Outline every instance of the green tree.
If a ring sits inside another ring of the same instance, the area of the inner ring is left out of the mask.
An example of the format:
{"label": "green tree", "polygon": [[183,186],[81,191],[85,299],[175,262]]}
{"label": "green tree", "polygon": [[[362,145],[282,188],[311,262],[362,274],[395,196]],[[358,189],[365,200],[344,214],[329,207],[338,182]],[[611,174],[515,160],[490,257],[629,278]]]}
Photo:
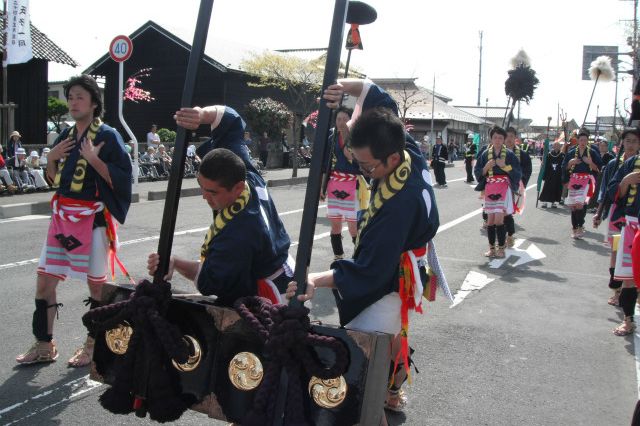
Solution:
{"label": "green tree", "polygon": [[245,117],[254,131],[261,135],[265,132],[272,138],[279,138],[283,130],[289,126],[293,115],[285,105],[270,98],[258,98],[251,101],[245,108]]}
{"label": "green tree", "polygon": [[168,129],[166,128],[160,128],[157,132],[161,142],[164,143],[175,142],[176,136],[176,132]]}
{"label": "green tree", "polygon": [[[284,91],[288,98],[288,103],[294,114],[294,119],[290,122],[293,132],[293,153],[297,152],[300,136],[300,132],[302,120],[315,109],[316,98],[321,88],[323,78],[325,61],[324,57],[309,61],[292,55],[272,52],[266,52],[261,54],[255,54],[249,59],[242,62],[242,69],[256,77],[258,81],[252,85],[263,87],[275,87]],[[297,162],[293,160],[293,177],[297,177]]]}
{"label": "green tree", "polygon": [[56,127],[58,133],[62,132],[60,126],[63,116],[68,113],[68,107],[66,103],[57,98],[53,97],[48,97],[47,115],[48,119],[53,122]]}

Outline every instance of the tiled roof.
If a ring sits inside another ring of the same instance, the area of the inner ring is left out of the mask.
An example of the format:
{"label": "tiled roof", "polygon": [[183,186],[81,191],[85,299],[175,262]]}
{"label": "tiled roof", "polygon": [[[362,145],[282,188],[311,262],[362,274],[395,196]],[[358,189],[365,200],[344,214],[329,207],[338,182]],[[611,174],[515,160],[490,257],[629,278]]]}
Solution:
{"label": "tiled roof", "polygon": [[[475,124],[484,124],[484,120],[470,113],[448,104],[444,99],[450,99],[442,95],[434,94],[431,90],[415,85],[414,81],[400,82],[395,81],[388,84],[382,79],[375,79],[374,81],[386,90],[394,99],[399,105],[399,110],[403,109],[402,100],[405,99],[408,107],[406,118],[412,120],[431,120],[433,108],[433,120],[452,120]],[[436,102],[432,109],[432,101]]]}
{"label": "tiled roof", "polygon": [[[30,24],[33,54],[34,58],[47,60],[48,61],[69,65],[75,67],[79,64],[74,60],[43,33],[38,30],[33,24]],[[0,36],[0,40],[4,46],[5,33],[3,31]]]}

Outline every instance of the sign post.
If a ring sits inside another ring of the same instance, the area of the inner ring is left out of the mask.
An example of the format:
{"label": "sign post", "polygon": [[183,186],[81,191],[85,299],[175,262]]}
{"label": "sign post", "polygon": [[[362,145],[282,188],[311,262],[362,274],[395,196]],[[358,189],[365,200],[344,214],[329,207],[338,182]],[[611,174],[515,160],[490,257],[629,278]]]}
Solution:
{"label": "sign post", "polygon": [[133,155],[133,169],[134,185],[133,192],[138,193],[138,180],[139,176],[138,161],[139,155],[138,142],[136,138],[125,121],[123,115],[123,63],[130,58],[133,50],[132,42],[130,38],[124,35],[118,35],[111,41],[109,51],[111,58],[119,64],[119,81],[118,85],[120,93],[118,100],[118,113],[119,119],[122,125],[134,144]]}

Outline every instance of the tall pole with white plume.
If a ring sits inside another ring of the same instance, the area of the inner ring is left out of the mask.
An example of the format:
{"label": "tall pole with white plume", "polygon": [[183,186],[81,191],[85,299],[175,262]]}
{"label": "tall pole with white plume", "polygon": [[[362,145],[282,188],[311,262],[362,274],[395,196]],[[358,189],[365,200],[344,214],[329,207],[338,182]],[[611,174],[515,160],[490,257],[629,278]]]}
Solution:
{"label": "tall pole with white plume", "polygon": [[611,64],[611,58],[603,55],[596,58],[590,65],[589,72],[592,81],[594,79],[594,84],[592,92],[581,127],[584,127],[590,107],[597,85],[599,81],[612,81],[615,77],[615,72]]}

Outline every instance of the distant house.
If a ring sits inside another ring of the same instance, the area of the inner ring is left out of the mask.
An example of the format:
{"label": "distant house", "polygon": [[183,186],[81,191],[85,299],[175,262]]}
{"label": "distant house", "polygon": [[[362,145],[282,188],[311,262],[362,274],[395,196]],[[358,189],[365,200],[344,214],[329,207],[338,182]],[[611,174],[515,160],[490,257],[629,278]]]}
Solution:
{"label": "distant house", "polygon": [[[17,130],[21,133],[23,142],[32,145],[46,143],[47,129],[48,69],[48,61],[56,62],[74,67],[78,65],[72,58],[32,24],[30,29],[33,49],[33,59],[23,64],[9,65],[7,69],[7,101],[17,104],[14,117],[14,123],[8,123],[9,131]],[[4,44],[4,32],[1,33],[0,39]],[[0,99],[2,99],[2,87],[0,87]]]}
{"label": "distant house", "polygon": [[[135,103],[130,101],[124,101],[123,114],[130,128],[139,141],[146,141],[146,134],[152,124],[157,124],[159,128],[175,129],[174,114],[180,106],[191,45],[152,21],[148,21],[129,36],[133,43],[133,54],[124,64],[124,79],[144,68],[151,68],[151,76],[142,80],[141,89],[148,90],[155,101]],[[225,51],[225,60],[217,60],[210,54],[224,46],[208,45],[199,68],[193,105],[203,106],[217,104],[224,104],[232,107],[242,114],[246,105],[254,98],[263,97],[270,97],[283,102],[287,101],[282,91],[274,88],[254,87],[248,84],[255,80],[241,69],[242,52],[248,56],[248,52]],[[119,129],[125,139],[129,139],[120,124],[118,117],[118,99],[120,92],[118,85],[118,64],[112,60],[107,52],[82,72],[101,78],[104,82],[105,122]],[[196,133],[197,137],[207,136],[210,130],[202,126]]]}
{"label": "distant house", "polygon": [[446,96],[415,84],[416,78],[373,78],[372,80],[390,94],[398,104],[399,114],[407,124],[411,124],[413,128],[410,132],[416,140],[421,141],[430,135],[432,121],[433,123],[434,136],[441,136],[446,143],[452,142],[458,146],[462,146],[470,134],[478,133],[487,128],[489,124],[481,118],[449,104],[452,99]]}

